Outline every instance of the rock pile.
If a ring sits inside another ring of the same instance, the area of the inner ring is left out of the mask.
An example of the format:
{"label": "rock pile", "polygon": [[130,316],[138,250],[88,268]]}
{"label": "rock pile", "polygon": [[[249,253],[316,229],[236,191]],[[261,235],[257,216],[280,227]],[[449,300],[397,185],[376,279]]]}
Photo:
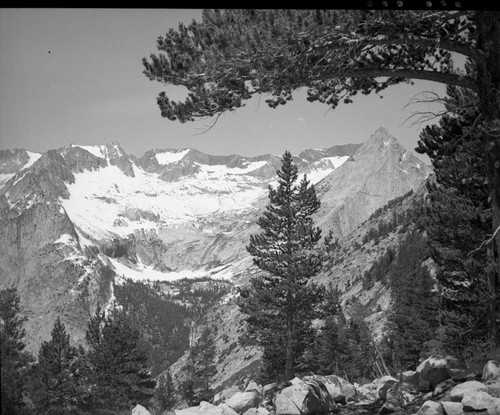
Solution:
{"label": "rock pile", "polygon": [[500,362],[493,360],[487,361],[481,375],[462,366],[458,360],[451,357],[441,359],[430,357],[422,362],[415,371],[407,371],[399,374],[399,380],[388,378],[378,380],[377,396],[385,402],[379,411],[380,415],[392,413],[402,413],[422,415],[471,415],[480,413],[486,415],[500,415]]}
{"label": "rock pile", "polygon": [[465,378],[451,378],[444,381],[437,385],[431,397],[436,399],[427,399],[417,413],[419,415],[450,415],[471,414],[500,415],[500,362],[495,360],[490,360],[485,365],[480,380],[475,379],[468,373]]}
{"label": "rock pile", "polygon": [[338,412],[338,403],[345,402],[356,393],[354,386],[341,378],[333,375],[329,376],[307,376],[302,379],[296,378],[284,384],[270,384],[262,386],[250,381],[244,390],[240,391],[233,387],[222,391],[214,397],[213,403],[201,402],[199,406],[175,410],[176,415],[303,415],[322,414]]}
{"label": "rock pile", "polygon": [[391,376],[385,376],[363,385],[353,384],[335,375],[323,376],[312,375],[294,379],[284,384],[270,384],[263,386],[251,381],[243,391],[234,386],[223,390],[216,395],[211,403],[201,402],[198,406],[175,410],[176,415],[311,415],[333,413],[372,414],[457,415],[500,415],[500,362],[496,360],[487,361],[481,374],[466,368],[456,359],[451,357],[441,358],[430,357],[422,362],[415,371],[406,371],[397,375],[398,379]]}

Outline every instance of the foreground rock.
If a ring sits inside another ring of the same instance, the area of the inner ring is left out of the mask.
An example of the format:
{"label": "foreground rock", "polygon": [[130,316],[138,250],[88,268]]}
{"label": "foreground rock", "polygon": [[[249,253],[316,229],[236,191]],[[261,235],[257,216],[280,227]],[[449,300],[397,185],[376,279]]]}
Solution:
{"label": "foreground rock", "polygon": [[[465,367],[459,360],[453,357],[448,356],[445,358],[430,357],[422,362],[417,368],[416,371],[418,374],[418,382],[417,389],[421,391],[427,391],[432,390],[439,384],[447,379],[462,378],[465,372]],[[415,376],[414,381],[417,379]]]}
{"label": "foreground rock", "polygon": [[131,415],[151,415],[151,413],[143,406],[139,404],[137,404],[132,410]]}
{"label": "foreground rock", "polygon": [[327,389],[324,383],[316,379],[312,379],[305,381],[299,379],[290,386],[280,391],[274,398],[275,415],[308,415],[325,413],[338,412],[337,405]]}
{"label": "foreground rock", "polygon": [[241,414],[245,413],[249,409],[258,407],[259,403],[261,399],[261,394],[255,390],[251,390],[246,392],[239,392],[230,397],[225,403],[236,412]]}
{"label": "foreground rock", "polygon": [[386,415],[390,414],[425,415],[500,415],[500,380],[496,369],[500,366],[497,361],[488,361],[480,372],[484,375],[482,379],[474,373],[463,376],[470,368],[465,368],[455,359],[448,357],[444,359],[430,358],[423,361],[415,371],[406,371],[394,377],[385,376],[363,385],[353,384],[335,375],[321,376],[312,375],[294,379],[284,384],[275,383],[262,386],[252,381],[248,382],[244,390],[234,387],[223,390],[214,397],[213,404],[202,402],[199,406],[177,410],[175,415],[309,415],[339,413],[350,415]]}
{"label": "foreground rock", "polygon": [[336,403],[344,404],[355,396],[357,395],[357,390],[353,384],[338,376],[334,375],[329,375],[325,376],[305,376],[303,379],[304,381],[317,380],[324,384],[329,393],[332,397]]}
{"label": "foreground rock", "polygon": [[500,383],[496,379],[496,361],[488,361],[485,366],[483,372],[487,374],[481,381],[477,380],[470,380],[460,383],[454,385],[450,380],[443,382],[435,389],[438,390],[440,386],[445,384],[452,385],[449,391],[436,401],[427,400],[418,411],[418,415],[466,415],[471,414],[500,415]]}

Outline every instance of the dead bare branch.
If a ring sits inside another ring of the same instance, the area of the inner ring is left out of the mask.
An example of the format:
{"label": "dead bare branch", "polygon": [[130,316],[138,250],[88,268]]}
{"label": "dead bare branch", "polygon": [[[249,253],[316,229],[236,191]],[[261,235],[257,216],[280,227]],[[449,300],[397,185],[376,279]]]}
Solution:
{"label": "dead bare branch", "polygon": [[468,253],[468,256],[472,255],[473,253],[477,252],[483,248],[485,246],[491,243],[492,243],[496,236],[496,235],[500,230],[500,225],[499,225],[491,236],[490,238],[485,241],[483,241],[479,247]]}

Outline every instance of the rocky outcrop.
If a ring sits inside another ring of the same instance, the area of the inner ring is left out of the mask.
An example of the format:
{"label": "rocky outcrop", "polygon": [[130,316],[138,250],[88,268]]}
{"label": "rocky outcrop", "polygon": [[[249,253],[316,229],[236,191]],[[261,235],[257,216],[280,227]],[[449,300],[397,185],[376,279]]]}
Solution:
{"label": "rocky outcrop", "polygon": [[41,156],[41,154],[27,151],[24,149],[12,149],[8,150],[0,150],[0,189],[11,179],[18,173],[34,164]]}
{"label": "rocky outcrop", "polygon": [[67,184],[75,181],[73,171],[88,166],[98,168],[106,162],[80,149],[75,151],[76,158],[63,157],[59,151],[51,150],[44,154],[30,167],[17,173],[0,192],[0,288],[15,286],[20,294],[22,310],[28,319],[25,326],[27,349],[36,355],[40,344],[49,338],[55,319],[60,317],[75,344],[83,342],[86,323],[98,304],[103,305],[107,303],[112,294],[111,284],[114,276],[99,257],[98,250],[88,246],[63,207],[60,201],[68,197]]}

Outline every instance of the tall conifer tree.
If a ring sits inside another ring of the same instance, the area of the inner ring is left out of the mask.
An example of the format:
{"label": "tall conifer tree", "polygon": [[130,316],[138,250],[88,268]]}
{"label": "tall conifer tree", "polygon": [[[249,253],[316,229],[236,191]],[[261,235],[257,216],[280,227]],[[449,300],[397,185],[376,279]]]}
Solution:
{"label": "tall conifer tree", "polygon": [[53,328],[50,341],[43,342],[40,348],[38,356],[38,361],[34,371],[34,381],[32,391],[32,396],[36,404],[38,413],[51,413],[69,411],[69,408],[75,407],[82,391],[78,389],[79,365],[79,356],[78,349],[70,345],[70,337],[67,333],[64,325],[58,316]]}
{"label": "tall conifer tree", "polygon": [[247,250],[254,258],[254,263],[265,272],[261,277],[252,281],[252,290],[247,292],[247,296],[241,304],[243,312],[248,315],[247,321],[250,325],[250,330],[264,348],[264,359],[267,363],[268,377],[289,379],[293,378],[297,360],[304,347],[305,333],[308,329],[315,310],[312,304],[319,301],[320,290],[306,285],[310,278],[320,271],[322,263],[321,251],[313,249],[321,237],[321,230],[313,225],[312,215],[318,210],[320,203],[312,186],[305,175],[297,186],[298,172],[290,152],[286,151],[283,155],[281,169],[277,171],[278,181],[278,188],[269,187],[269,204],[257,223],[264,232],[252,235]]}
{"label": "tall conifer tree", "polygon": [[25,331],[22,327],[27,318],[20,316],[20,299],[16,290],[12,288],[0,291],[0,336],[1,366],[1,413],[22,413],[24,406],[22,398],[23,391],[25,386],[23,380],[28,369],[28,365],[32,358],[30,354],[24,351],[25,345],[24,343]]}
{"label": "tall conifer tree", "polygon": [[95,314],[89,322],[86,337],[89,345],[88,360],[92,372],[90,377],[93,400],[93,406],[97,408],[128,408],[132,402],[147,404],[154,394],[155,381],[152,379],[149,368],[147,355],[137,348],[139,333],[131,328],[126,322],[119,318],[111,319],[98,309]]}
{"label": "tall conifer tree", "polygon": [[462,89],[449,87],[446,107],[449,113],[441,118],[438,125],[427,126],[422,132],[416,151],[430,157],[437,180],[428,184],[429,200],[420,216],[423,228],[429,236],[431,255],[438,266],[436,275],[441,295],[440,320],[440,331],[435,343],[442,353],[457,355],[465,358],[475,349],[481,348],[490,333],[491,342],[500,310],[498,303],[500,282],[495,271],[491,244],[485,244],[493,220],[487,182],[486,166],[481,156],[483,149],[480,130],[476,125],[479,114],[478,103],[473,94]]}
{"label": "tall conifer tree", "polygon": [[438,318],[438,297],[435,291],[435,282],[426,267],[421,264],[429,257],[426,238],[415,230],[407,236],[405,240],[400,243],[397,256],[392,264],[389,274],[389,285],[391,290],[392,306],[388,318],[388,340],[392,365],[396,372],[407,369],[415,369],[422,354],[427,352],[424,345],[435,337]]}

